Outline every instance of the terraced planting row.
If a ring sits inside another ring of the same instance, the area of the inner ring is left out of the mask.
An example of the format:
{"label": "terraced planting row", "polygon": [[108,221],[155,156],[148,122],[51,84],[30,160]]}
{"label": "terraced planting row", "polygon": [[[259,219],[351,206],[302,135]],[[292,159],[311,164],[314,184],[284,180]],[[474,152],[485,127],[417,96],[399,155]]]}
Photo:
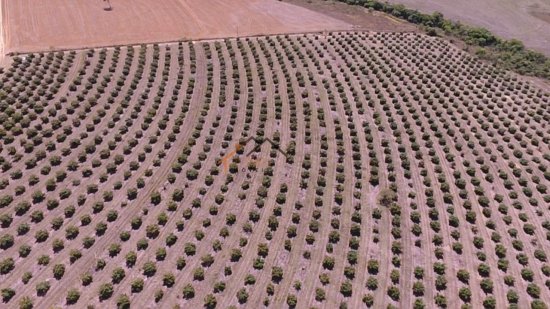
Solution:
{"label": "terraced planting row", "polygon": [[550,192],[550,93],[514,75],[487,65],[440,39],[412,33],[343,32],[339,33],[259,37],[69,52],[28,54],[18,59],[0,75],[0,279],[4,306],[25,308],[76,307],[192,307],[305,307],[484,308],[521,307],[545,308],[550,301]]}

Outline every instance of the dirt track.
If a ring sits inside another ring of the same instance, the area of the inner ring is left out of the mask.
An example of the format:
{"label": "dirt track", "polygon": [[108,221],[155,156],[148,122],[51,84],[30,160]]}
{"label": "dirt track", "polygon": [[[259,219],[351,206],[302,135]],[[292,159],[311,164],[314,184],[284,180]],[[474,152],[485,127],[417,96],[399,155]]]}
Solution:
{"label": "dirt track", "polygon": [[104,10],[109,6],[101,0],[90,1],[82,0],[51,0],[38,2],[30,0],[12,1],[1,0],[4,8],[5,44],[6,52],[25,52],[131,44],[171,41],[185,39],[214,38],[268,34],[350,29],[351,25],[309,10],[283,2],[271,0],[237,0],[229,2],[220,0],[201,1],[197,0],[165,0],[161,1],[143,0],[111,0],[112,10]]}

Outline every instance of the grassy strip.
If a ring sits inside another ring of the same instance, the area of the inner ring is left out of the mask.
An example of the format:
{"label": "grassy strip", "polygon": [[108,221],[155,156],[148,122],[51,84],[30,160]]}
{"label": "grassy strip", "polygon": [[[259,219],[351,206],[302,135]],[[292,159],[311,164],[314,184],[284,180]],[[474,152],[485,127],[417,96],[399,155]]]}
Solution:
{"label": "grassy strip", "polygon": [[483,59],[489,60],[501,67],[505,69],[511,70],[523,75],[529,75],[543,78],[550,79],[550,59],[541,53],[526,49],[521,41],[501,39],[486,29],[478,27],[474,27],[466,25],[446,19],[441,13],[425,14],[415,10],[407,8],[403,5],[399,4],[393,4],[371,0],[337,0],[352,5],[359,5],[374,10],[383,12],[412,23],[420,25],[426,30],[427,34],[435,36],[438,30],[463,41],[470,47],[475,48],[476,55]]}

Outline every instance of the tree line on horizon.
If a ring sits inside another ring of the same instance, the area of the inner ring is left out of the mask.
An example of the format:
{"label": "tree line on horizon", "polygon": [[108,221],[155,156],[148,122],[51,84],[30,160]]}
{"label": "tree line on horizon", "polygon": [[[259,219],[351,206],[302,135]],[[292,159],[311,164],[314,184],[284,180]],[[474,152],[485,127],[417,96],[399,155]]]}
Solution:
{"label": "tree line on horizon", "polygon": [[446,19],[442,13],[438,12],[431,14],[426,14],[414,9],[408,8],[401,4],[394,4],[372,0],[338,0],[351,5],[359,5],[369,9],[383,12],[415,24],[422,26],[428,35],[437,36],[438,30],[442,31],[446,34],[457,38],[465,42],[469,47],[473,47],[477,56],[483,59],[488,60],[505,69],[510,70],[523,75],[529,75],[543,78],[550,79],[550,58],[541,53],[525,48],[524,44],[519,40],[515,39],[508,40],[500,38],[485,28],[466,25],[459,22]]}

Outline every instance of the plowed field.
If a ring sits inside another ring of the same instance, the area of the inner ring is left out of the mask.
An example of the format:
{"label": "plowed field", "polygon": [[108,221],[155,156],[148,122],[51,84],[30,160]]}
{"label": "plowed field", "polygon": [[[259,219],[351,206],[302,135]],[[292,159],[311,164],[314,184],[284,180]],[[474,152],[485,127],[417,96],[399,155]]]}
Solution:
{"label": "plowed field", "polygon": [[43,1],[27,0],[2,0],[5,50],[6,53],[17,52],[47,51],[53,49],[69,49],[141,43],[162,42],[189,39],[219,38],[255,35],[350,29],[351,25],[346,23],[306,9],[279,1],[271,0],[234,0],[230,1],[218,0],[110,0],[110,4],[101,0],[47,0]]}

